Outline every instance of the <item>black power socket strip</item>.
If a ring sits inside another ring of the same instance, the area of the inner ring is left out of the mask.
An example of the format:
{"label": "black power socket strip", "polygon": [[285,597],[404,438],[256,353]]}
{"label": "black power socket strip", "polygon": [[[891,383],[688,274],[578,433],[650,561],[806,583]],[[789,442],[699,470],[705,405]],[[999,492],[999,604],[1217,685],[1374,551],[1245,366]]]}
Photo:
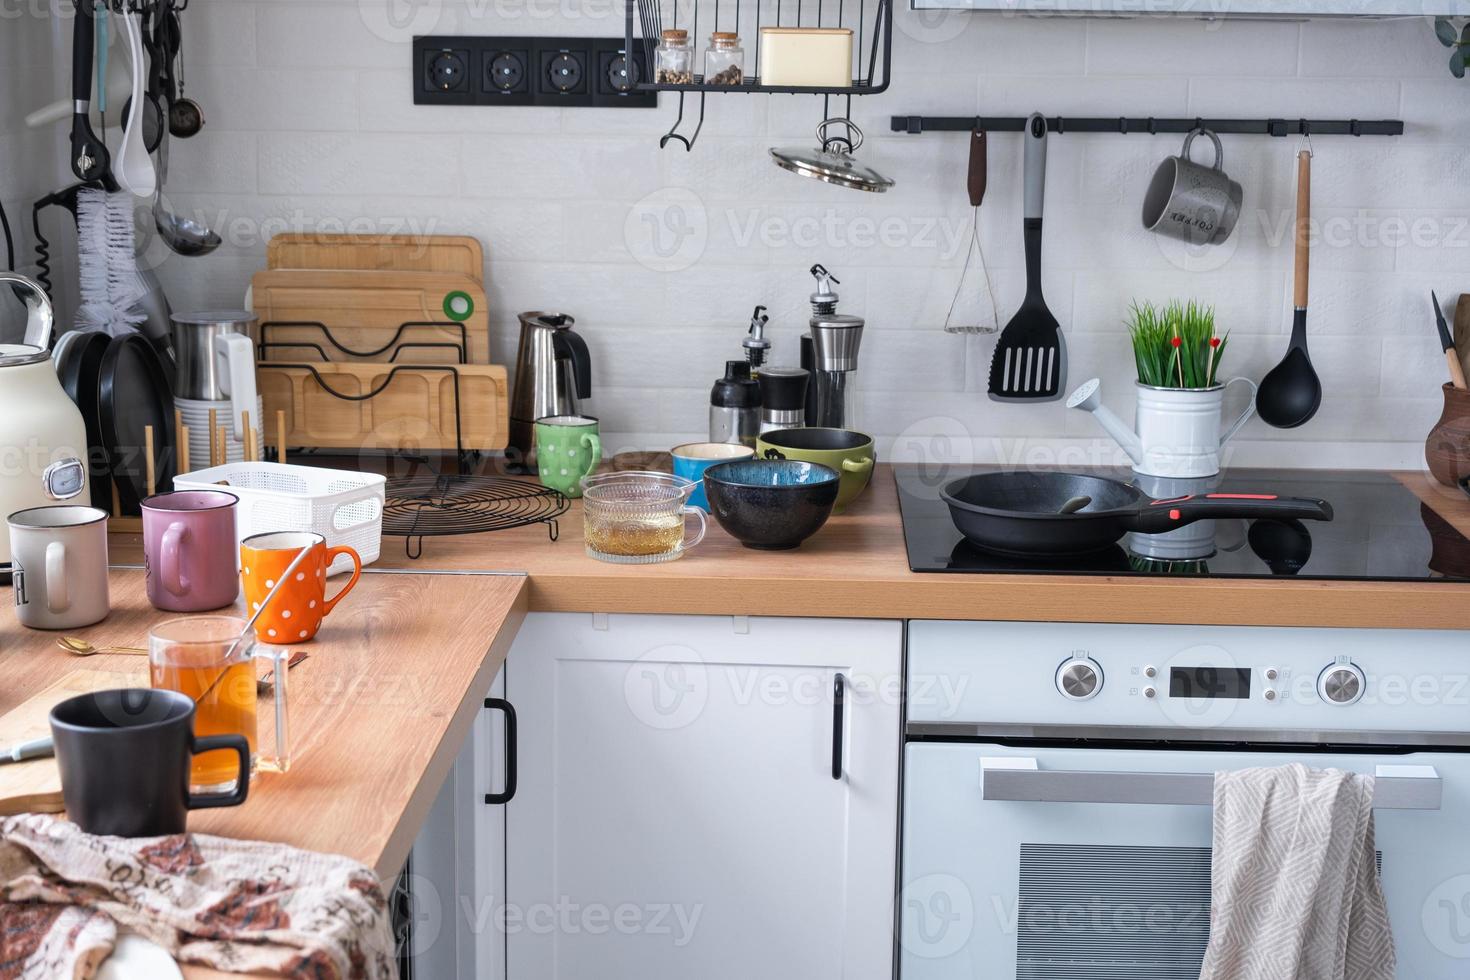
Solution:
{"label": "black power socket strip", "polygon": [[657,107],[657,93],[634,91],[636,84],[650,77],[641,49],[627,57],[623,38],[477,37],[471,36],[422,36],[414,38],[414,103],[426,105],[546,105],[584,107]]}

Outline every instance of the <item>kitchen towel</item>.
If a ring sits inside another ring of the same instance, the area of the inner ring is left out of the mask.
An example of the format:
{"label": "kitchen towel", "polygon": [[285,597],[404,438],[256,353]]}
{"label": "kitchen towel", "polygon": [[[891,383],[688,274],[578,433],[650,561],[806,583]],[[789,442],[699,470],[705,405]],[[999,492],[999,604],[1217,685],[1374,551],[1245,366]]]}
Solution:
{"label": "kitchen towel", "polygon": [[375,872],[346,858],[266,843],[191,834],[132,839],[87,835],[61,818],[25,813],[0,822],[0,980],[90,980],[122,932],[140,935],[169,951],[179,962],[203,964],[234,973],[263,973],[316,980],[393,980],[397,975],[386,898]]}
{"label": "kitchen towel", "polygon": [[1377,876],[1373,816],[1374,777],[1334,770],[1320,771],[1297,765],[1216,773],[1214,788],[1211,933],[1200,980],[1394,980],[1395,954],[1386,905]]}

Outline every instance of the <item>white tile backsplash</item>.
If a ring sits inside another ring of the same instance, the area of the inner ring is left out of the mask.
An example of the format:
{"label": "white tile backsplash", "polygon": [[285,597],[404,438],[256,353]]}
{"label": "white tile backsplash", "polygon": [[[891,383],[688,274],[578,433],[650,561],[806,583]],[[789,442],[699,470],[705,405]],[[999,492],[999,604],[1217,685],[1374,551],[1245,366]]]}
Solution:
{"label": "white tile backsplash", "polygon": [[[623,29],[618,0],[198,0],[185,17],[187,76],[210,121],[198,139],[173,142],[171,204],[219,226],[227,244],[205,260],[165,256],[158,269],[176,307],[238,303],[274,231],[308,229],[472,234],[485,241],[493,352],[512,357],[518,310],[558,308],[576,315],[596,357],[596,409],[618,448],[657,447],[702,434],[709,386],[738,347],[752,306],[769,306],[776,361],[793,362],[817,260],[838,272],[844,309],[870,318],[860,378],[862,421],[895,456],[940,437],[988,459],[1107,450],[1092,419],[1061,407],[992,404],[984,391],[994,336],[949,335],[940,330],[964,265],[973,215],[964,194],[968,136],[962,133],[910,136],[889,132],[895,114],[1205,115],[1406,119],[1405,138],[1316,139],[1310,345],[1324,384],[1324,408],[1309,426],[1282,432],[1252,421],[1240,434],[1235,463],[1412,466],[1437,411],[1444,372],[1426,296],[1432,287],[1448,302],[1470,283],[1470,83],[1452,80],[1426,21],[1207,22],[1146,17],[1120,21],[896,11],[893,82],[887,94],[853,100],[852,113],[868,136],[858,158],[899,181],[888,195],[864,195],[797,178],[770,165],[769,146],[813,143],[822,103],[802,96],[711,96],[695,151],[656,146],[675,116],[670,97],[656,111],[413,106],[410,37],[425,33],[616,35]],[[1245,186],[1246,206],[1236,233],[1223,248],[1194,250],[1143,232],[1138,218],[1148,177],[1181,138],[1066,134],[1049,141],[1043,283],[1048,303],[1067,331],[1073,384],[1098,375],[1115,410],[1130,418],[1131,357],[1122,320],[1133,299],[1197,298],[1212,303],[1231,338],[1225,373],[1260,377],[1285,351],[1289,322],[1295,139],[1225,136],[1225,169]],[[23,113],[65,91],[47,50],[70,26],[34,17],[0,28],[0,191],[29,263],[28,202],[65,179],[65,129],[23,131]],[[1022,296],[1020,135],[993,134],[979,230],[986,269],[972,259],[957,306],[958,322],[992,322],[987,274],[1004,323]],[[686,101],[686,131],[698,105]]]}

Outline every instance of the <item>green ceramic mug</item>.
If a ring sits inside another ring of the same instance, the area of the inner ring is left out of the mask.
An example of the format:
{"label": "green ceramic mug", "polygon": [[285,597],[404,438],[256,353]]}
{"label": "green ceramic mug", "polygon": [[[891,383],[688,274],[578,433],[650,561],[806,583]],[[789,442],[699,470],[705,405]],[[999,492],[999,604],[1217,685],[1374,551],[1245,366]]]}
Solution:
{"label": "green ceramic mug", "polygon": [[839,492],[833,513],[840,513],[864,491],[870,481],[876,457],[872,437],[863,433],[843,429],[812,427],[772,430],[759,435],[756,457],[766,459],[792,459],[820,464],[836,470],[841,476]]}
{"label": "green ceramic mug", "polygon": [[560,492],[569,497],[582,497],[581,479],[595,469],[601,459],[601,446],[598,419],[588,416],[566,416],[546,416],[536,420],[534,427],[539,481],[543,486]]}

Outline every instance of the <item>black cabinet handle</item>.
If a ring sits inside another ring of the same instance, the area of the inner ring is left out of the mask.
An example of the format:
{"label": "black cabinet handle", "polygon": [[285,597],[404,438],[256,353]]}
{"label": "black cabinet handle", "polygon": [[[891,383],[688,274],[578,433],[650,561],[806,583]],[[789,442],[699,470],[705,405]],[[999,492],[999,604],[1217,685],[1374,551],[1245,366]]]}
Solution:
{"label": "black cabinet handle", "polygon": [[499,793],[486,793],[484,801],[486,805],[496,805],[508,803],[515,796],[517,785],[517,717],[513,706],[507,699],[491,697],[485,699],[484,706],[489,709],[497,709],[504,712],[506,721],[505,734],[505,782],[503,791]]}
{"label": "black cabinet handle", "polygon": [[841,780],[843,776],[843,747],[846,679],[843,674],[837,673],[834,677],[833,706],[832,764],[831,771],[833,780]]}

